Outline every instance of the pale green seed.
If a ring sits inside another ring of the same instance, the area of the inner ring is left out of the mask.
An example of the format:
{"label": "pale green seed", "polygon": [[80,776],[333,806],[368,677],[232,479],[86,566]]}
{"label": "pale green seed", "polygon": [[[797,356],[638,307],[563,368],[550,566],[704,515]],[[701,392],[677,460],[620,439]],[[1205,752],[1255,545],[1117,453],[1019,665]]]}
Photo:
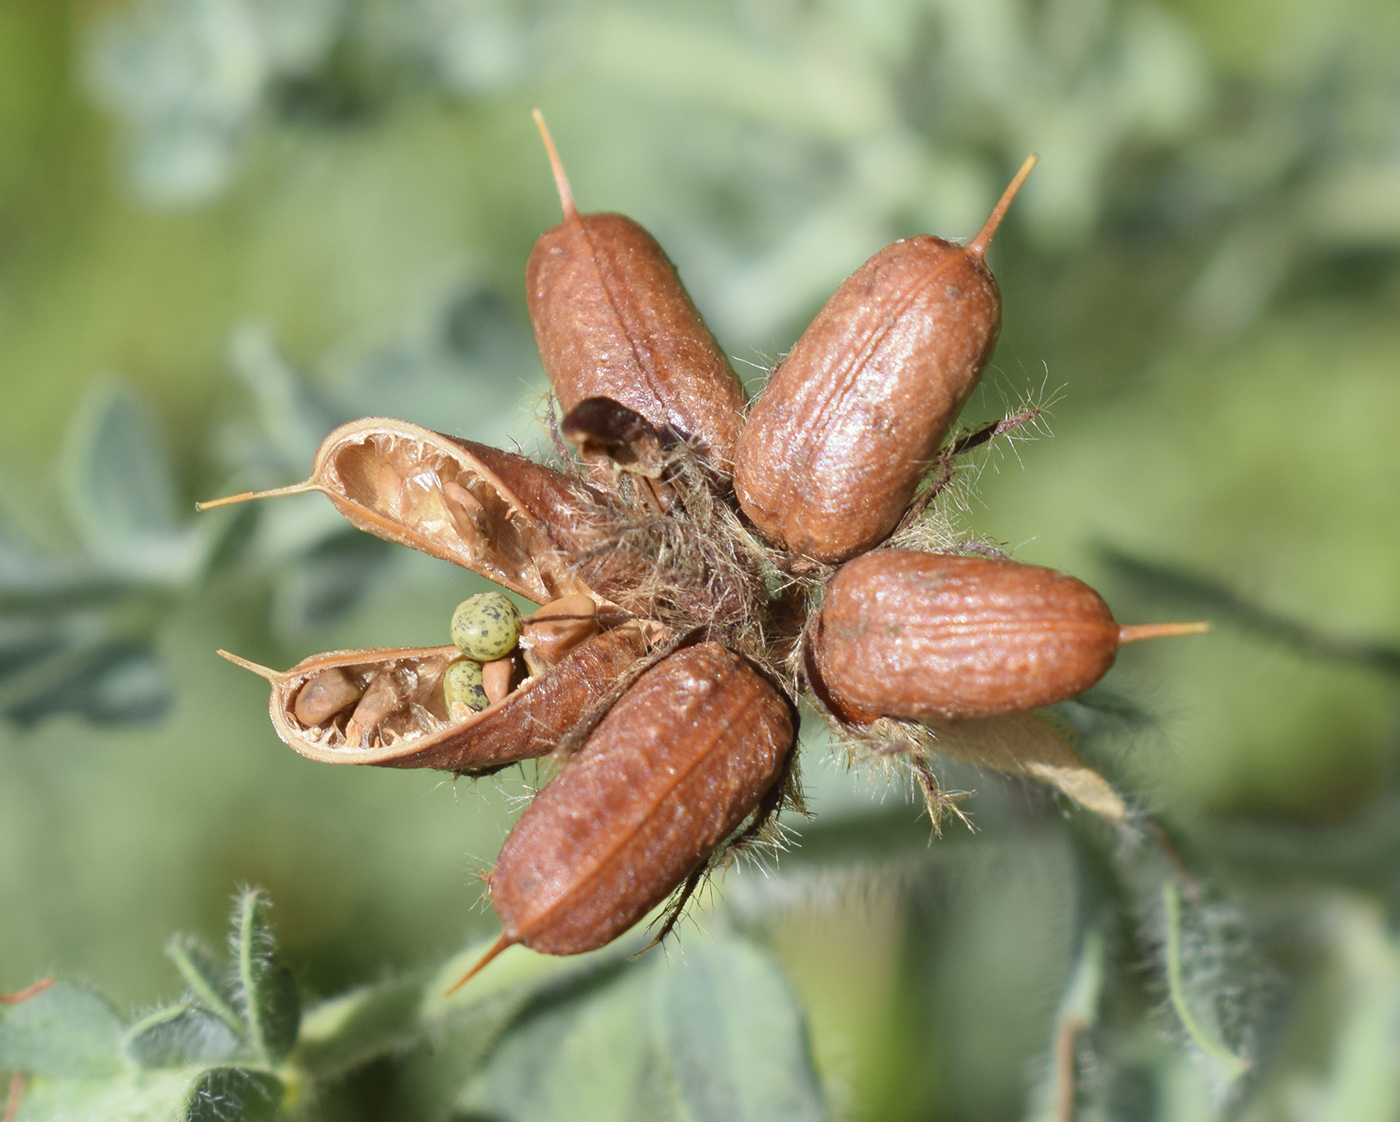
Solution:
{"label": "pale green seed", "polygon": [[454,661],[448,666],[443,679],[444,694],[449,714],[455,703],[461,703],[476,712],[488,707],[489,701],[483,685],[482,663],[465,658]]}
{"label": "pale green seed", "polygon": [[505,656],[515,649],[521,632],[521,617],[515,606],[503,593],[484,593],[470,597],[459,604],[453,613],[450,630],[452,641],[465,655],[480,662],[491,661]]}

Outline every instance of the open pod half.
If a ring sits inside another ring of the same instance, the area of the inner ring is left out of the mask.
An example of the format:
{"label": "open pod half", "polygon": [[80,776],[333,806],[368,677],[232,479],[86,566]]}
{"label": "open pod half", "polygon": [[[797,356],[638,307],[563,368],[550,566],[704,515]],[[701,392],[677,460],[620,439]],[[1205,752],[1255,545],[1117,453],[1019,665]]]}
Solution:
{"label": "open pod half", "polygon": [[596,512],[605,499],[586,484],[526,458],[469,441],[448,437],[404,421],[374,417],[351,422],[333,431],[319,446],[311,477],[303,483],[263,492],[250,492],[200,504],[202,509],[258,498],[314,491],[323,492],[354,527],[469,569],[539,604],[591,590],[574,569],[572,559],[589,551],[598,537]]}
{"label": "open pod half", "polygon": [[448,666],[462,656],[455,646],[329,652],[307,659],[285,672],[276,672],[222,652],[224,656],[272,682],[270,714],[278,735],[298,753],[320,762],[412,768],[425,767],[461,773],[486,770],[551,753],[581,724],[586,728],[611,704],[617,692],[643,667],[648,644],[639,625],[628,623],[583,641],[545,672],[519,681],[504,699],[456,721],[444,701],[442,682]]}

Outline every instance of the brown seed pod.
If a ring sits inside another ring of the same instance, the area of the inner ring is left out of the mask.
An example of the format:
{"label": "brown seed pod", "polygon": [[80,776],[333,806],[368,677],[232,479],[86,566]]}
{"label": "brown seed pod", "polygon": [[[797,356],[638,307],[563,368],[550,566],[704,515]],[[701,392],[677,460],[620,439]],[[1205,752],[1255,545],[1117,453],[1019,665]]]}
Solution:
{"label": "brown seed pod", "polygon": [[[489,882],[504,934],[471,972],[514,943],[552,954],[576,954],[606,945],[679,887],[662,936],[717,856],[740,849],[796,789],[784,776],[795,742],[796,712],[774,669],[801,663],[821,711],[854,759],[869,751],[906,764],[936,821],[955,801],[939,789],[928,756],[945,749],[979,765],[1038,778],[1116,823],[1127,820],[1128,804],[1032,709],[1074,695],[1102,676],[1123,641],[1205,629],[1190,623],[1120,629],[1094,591],[1064,575],[1012,562],[894,550],[848,559],[885,539],[905,513],[928,466],[1004,429],[997,425],[938,449],[993,350],[1000,319],[999,291],[982,258],[1033,158],[1025,164],[976,238],[966,245],[915,237],[876,254],[842,286],[777,371],[741,435],[743,393],[658,245],[638,225],[618,215],[579,215],[546,133],[565,220],[540,238],[528,266],[528,299],[543,362],[565,411],[558,436],[574,444],[593,473],[593,485],[514,455],[378,417],[343,426],[326,439],[307,482],[263,494],[322,490],[356,527],[467,567],[545,607],[525,621],[514,648],[476,648],[466,688],[445,695],[443,679],[457,647],[336,652],[311,658],[283,674],[242,662],[272,682],[271,716],[279,733],[295,750],[320,761],[482,772],[551,752],[568,759],[511,830]],[[825,603],[810,613],[824,579]]]}
{"label": "brown seed pod", "polygon": [[250,492],[196,504],[202,510],[260,498],[321,491],[356,528],[465,567],[539,604],[589,588],[572,569],[569,557],[592,546],[598,536],[592,527],[592,513],[604,499],[587,485],[523,457],[464,440],[447,437],[404,421],[367,417],[335,429],[319,447],[311,477],[302,483],[260,492]]}
{"label": "brown seed pod", "polygon": [[487,769],[552,753],[578,724],[594,720],[649,647],[638,624],[625,624],[582,641],[539,676],[527,678],[517,669],[518,686],[486,709],[456,721],[447,710],[441,685],[448,666],[462,655],[455,646],[330,652],[310,658],[285,672],[274,671],[221,651],[221,655],[272,682],[270,712],[277,734],[298,753],[321,762],[413,768],[427,767],[459,772]]}
{"label": "brown seed pod", "polygon": [[795,724],[789,703],[746,660],[711,641],[674,653],[643,674],[609,712],[582,747],[527,808],[507,838],[490,879],[492,901],[505,929],[498,942],[472,973],[509,945],[520,943],[547,954],[568,955],[598,948],[620,935],[682,883],[744,820],[779,778],[794,741]]}
{"label": "brown seed pod", "polygon": [[827,586],[826,596],[812,630],[809,667],[818,680],[813,684],[853,721],[877,715],[913,718],[967,718],[1026,711],[1073,697],[1098,681],[1110,667],[1120,644],[1146,638],[1203,632],[1208,624],[1167,624],[1119,627],[1101,597],[1084,583],[1054,570],[1018,562],[890,549],[869,553],[844,565]]}
{"label": "brown seed pod", "polygon": [[693,443],[727,476],[731,470],[744,407],[743,390],[659,245],[641,226],[620,214],[578,214],[554,146],[537,111],[563,208],[565,221],[542,234],[527,263],[528,307],[543,364],[565,413],[589,398],[607,397],[628,407],[658,427]]}
{"label": "brown seed pod", "polygon": [[1000,325],[1000,295],[983,258],[994,231],[1036,159],[1033,155],[1022,167],[979,234],[964,247],[929,235],[901,240],[881,250],[844,282],[784,359],[753,406],[738,446],[734,488],[744,511],[769,540],[822,562],[842,561],[881,542],[899,522],[946,433],[970,395],[995,344]]}

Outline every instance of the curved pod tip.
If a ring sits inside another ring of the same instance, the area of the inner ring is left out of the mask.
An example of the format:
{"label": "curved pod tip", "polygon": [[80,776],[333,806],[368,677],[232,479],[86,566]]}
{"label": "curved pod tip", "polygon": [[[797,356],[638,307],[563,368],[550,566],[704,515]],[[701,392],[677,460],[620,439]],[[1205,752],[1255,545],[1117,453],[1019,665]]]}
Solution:
{"label": "curved pod tip", "polygon": [[223,649],[219,649],[215,652],[222,658],[271,682],[275,683],[285,676],[270,668],[243,658]]}
{"label": "curved pod tip", "polygon": [[1005,189],[979,233],[965,246],[966,251],[979,258],[984,257],[993,237],[1006,214],[1009,207],[1038,161],[1038,154],[1032,153],[1027,157],[1014,177]]}
{"label": "curved pod tip", "polygon": [[315,492],[325,493],[325,487],[317,480],[313,478],[300,483],[259,491],[245,492],[195,503],[195,509],[199,512],[261,499]]}
{"label": "curved pod tip", "polygon": [[511,938],[504,932],[465,974],[450,986],[444,993],[443,997],[451,997],[496,957],[505,950],[516,944],[517,940]]}
{"label": "curved pod tip", "polygon": [[1128,643],[1149,639],[1210,633],[1213,625],[1208,621],[1197,621],[1119,626],[1118,642],[1120,646]]}
{"label": "curved pod tip", "polygon": [[542,138],[551,167],[565,220],[577,220],[578,214],[571,190],[563,169],[562,163],[541,111],[538,107],[532,107],[531,112]]}

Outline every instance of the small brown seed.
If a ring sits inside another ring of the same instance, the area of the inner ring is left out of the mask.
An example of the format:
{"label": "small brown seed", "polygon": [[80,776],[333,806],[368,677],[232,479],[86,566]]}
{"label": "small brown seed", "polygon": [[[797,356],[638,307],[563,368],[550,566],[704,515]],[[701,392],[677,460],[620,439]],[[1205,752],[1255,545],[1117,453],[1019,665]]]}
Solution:
{"label": "small brown seed", "polygon": [[555,601],[540,608],[525,621],[521,645],[541,663],[548,666],[557,663],[570,649],[598,632],[597,607],[592,598],[582,594],[575,594]]}
{"label": "small brown seed", "polygon": [[489,702],[495,704],[505,699],[511,693],[512,679],[516,676],[517,662],[515,656],[507,656],[487,662],[482,666],[482,685]]}
{"label": "small brown seed", "polygon": [[646,672],[609,712],[582,748],[531,803],[508,836],[491,877],[492,902],[505,927],[501,940],[478,968],[507,945],[520,943],[547,954],[568,955],[601,947],[623,933],[681,883],[750,814],[780,776],[795,735],[791,710],[775,689],[742,658],[711,641],[673,654]]}
{"label": "small brown seed", "polygon": [[889,534],[905,511],[945,435],[969,397],[997,341],[1001,312],[999,289],[983,260],[987,245],[1008,204],[1034,162],[1034,156],[1023,166],[981,233],[964,247],[929,235],[901,240],[878,252],[844,282],[793,347],[755,403],[739,441],[735,477],[736,494],[746,514],[770,540],[819,561],[842,561],[875,545]]}
{"label": "small brown seed", "polygon": [[361,687],[354,682],[340,668],[330,668],[313,677],[297,694],[294,709],[295,717],[306,726],[320,725],[361,697]]}
{"label": "small brown seed", "polygon": [[564,221],[540,236],[527,263],[527,299],[542,362],[566,414],[587,398],[607,397],[635,411],[654,425],[695,443],[727,475],[731,469],[745,402],[741,386],[659,245],[641,226],[620,214],[578,214],[555,149],[537,112],[563,205]]}
{"label": "small brown seed", "polygon": [[392,673],[385,671],[377,674],[370,682],[354,711],[346,727],[346,738],[349,748],[359,748],[366,737],[372,735],[382,721],[399,706],[401,698],[400,691]]}
{"label": "small brown seed", "polygon": [[1121,643],[1137,639],[1207,630],[1205,624],[1164,624],[1120,629],[1100,595],[1080,581],[1054,570],[1018,562],[898,550],[879,550],[846,563],[829,584],[813,635],[813,661],[819,688],[850,716],[874,714],[912,718],[967,718],[1026,711],[1073,697],[1098,681],[1110,667]]}

